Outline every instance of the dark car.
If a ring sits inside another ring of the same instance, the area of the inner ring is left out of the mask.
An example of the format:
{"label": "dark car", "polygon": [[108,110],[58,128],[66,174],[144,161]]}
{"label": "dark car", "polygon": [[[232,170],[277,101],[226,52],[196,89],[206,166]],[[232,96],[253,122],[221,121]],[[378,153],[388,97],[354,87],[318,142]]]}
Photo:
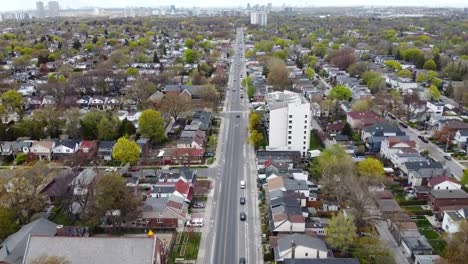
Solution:
{"label": "dark car", "polygon": [[444,155],[444,157],[445,159],[450,161],[452,159],[451,156],[447,155]]}
{"label": "dark car", "polygon": [[239,260],[239,264],[246,264],[246,259],[243,257],[242,256]]}
{"label": "dark car", "polygon": [[240,114],[238,114],[237,113],[236,118],[240,118]]}
{"label": "dark car", "polygon": [[392,119],[396,119],[396,117],[392,114],[388,114],[388,116]]}
{"label": "dark car", "polygon": [[203,155],[206,157],[214,157],[215,155],[215,153],[211,152],[207,152]]}
{"label": "dark car", "polygon": [[401,122],[399,123],[402,127],[407,128],[408,128],[408,125],[404,124],[406,123]]}
{"label": "dark car", "polygon": [[240,215],[240,219],[241,221],[245,221],[246,219],[246,214],[243,212],[241,212]]}
{"label": "dark car", "polygon": [[240,197],[240,204],[243,205],[247,202],[246,201],[245,197]]}
{"label": "dark car", "polygon": [[425,143],[428,143],[429,141],[426,137],[419,135],[418,138]]}

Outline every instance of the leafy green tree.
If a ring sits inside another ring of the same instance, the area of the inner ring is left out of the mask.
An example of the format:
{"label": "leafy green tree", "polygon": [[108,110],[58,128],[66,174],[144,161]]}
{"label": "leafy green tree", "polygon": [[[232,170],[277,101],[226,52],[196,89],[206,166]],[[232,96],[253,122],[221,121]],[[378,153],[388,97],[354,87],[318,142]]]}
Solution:
{"label": "leafy green tree", "polygon": [[441,264],[446,264],[465,263],[468,258],[468,221],[464,220],[459,222],[459,228],[458,232],[454,233],[449,236],[446,236],[446,240],[447,244],[446,248],[443,254],[443,259],[442,259],[436,263]]}
{"label": "leafy green tree", "polygon": [[350,89],[343,85],[338,85],[334,87],[333,87],[330,92],[330,98],[334,100],[343,100],[348,101],[352,99],[352,93]]}
{"label": "leafy green tree", "polygon": [[136,164],[138,162],[140,158],[140,154],[141,150],[139,146],[137,145],[135,141],[130,140],[124,137],[120,137],[117,141],[114,146],[112,153],[112,157],[117,160],[121,162],[124,164],[130,163],[132,165]]}
{"label": "leafy green tree", "polygon": [[99,135],[98,126],[99,122],[104,118],[104,114],[102,112],[96,111],[91,111],[84,115],[83,117],[80,121],[81,131],[82,129],[82,134],[84,138],[90,140],[97,139]]}
{"label": "leafy green tree", "polygon": [[311,80],[313,80],[315,77],[315,71],[310,67],[308,67],[305,71],[305,73],[308,79],[309,78]]}
{"label": "leafy green tree", "polygon": [[356,232],[356,227],[354,223],[354,220],[352,216],[345,217],[343,213],[340,212],[339,214],[331,218],[328,225],[325,229],[326,237],[325,236],[326,241],[330,246],[343,252],[348,252],[349,248],[354,244],[357,237]]}
{"label": "leafy green tree", "polygon": [[395,70],[393,71],[398,71],[402,69],[401,63],[397,61],[393,60],[387,60],[386,62],[385,60],[385,65],[389,68]]}
{"label": "leafy green tree", "polygon": [[368,178],[378,178],[383,176],[384,174],[384,167],[382,162],[375,158],[369,157],[358,163],[358,172],[360,176]]}
{"label": "leafy green tree", "polygon": [[264,138],[263,134],[259,131],[255,130],[251,130],[249,137],[249,141],[257,150],[261,145],[262,147],[263,141],[264,143]]}
{"label": "leafy green tree", "polygon": [[402,55],[403,59],[407,61],[412,62],[416,65],[417,68],[422,68],[425,62],[424,54],[420,49],[416,48],[411,48],[409,49],[403,50]]}
{"label": "leafy green tree", "polygon": [[426,61],[425,62],[423,66],[423,69],[429,70],[433,70],[433,71],[437,70],[437,65],[433,59],[430,59]]}
{"label": "leafy green tree", "polygon": [[463,170],[463,174],[460,180],[461,183],[465,186],[467,186],[468,184],[468,169],[464,169],[466,170]]}
{"label": "leafy green tree", "polygon": [[160,112],[150,109],[143,111],[139,119],[139,128],[140,134],[144,137],[150,138],[154,143],[161,143],[165,138],[165,124]]}
{"label": "leafy green tree", "polygon": [[255,112],[252,112],[249,116],[249,129],[250,131],[255,130],[261,130],[260,125],[261,127],[261,124],[262,116]]}
{"label": "leafy green tree", "polygon": [[268,66],[268,74],[267,78],[268,84],[272,85],[274,90],[282,90],[287,89],[290,84],[289,73],[289,72],[286,67],[286,64],[281,60],[277,58],[271,58],[268,63],[267,68]]}
{"label": "leafy green tree", "polygon": [[353,133],[353,131],[350,124],[347,121],[344,125],[344,126],[341,132],[344,135],[349,135],[347,136],[351,137]]}
{"label": "leafy green tree", "polygon": [[117,139],[120,125],[120,122],[118,118],[114,116],[109,116],[111,117],[105,117],[100,120],[97,126],[98,134],[98,139],[101,140],[109,141]]}
{"label": "leafy green tree", "polygon": [[[139,202],[135,195],[127,189],[124,178],[120,175],[116,173],[112,173],[98,178],[95,191],[96,194],[95,199],[95,205],[92,209],[92,213],[95,221],[103,216],[107,216],[112,225],[119,228],[124,221],[132,219],[137,213],[137,209]],[[119,210],[120,214],[113,214],[114,210]]]}
{"label": "leafy green tree", "polygon": [[363,264],[376,264],[380,263],[393,264],[395,263],[392,253],[385,245],[384,243],[377,238],[371,237],[360,237],[356,239],[356,244],[352,250],[352,256],[356,258]]}
{"label": "leafy green tree", "polygon": [[282,50],[277,50],[279,51],[275,51],[273,54],[273,56],[278,58],[282,60],[286,60],[286,59],[288,55],[286,51]]}
{"label": "leafy green tree", "polygon": [[431,85],[428,89],[430,99],[433,100],[439,100],[441,95],[440,91],[439,90],[435,85]]}
{"label": "leafy green tree", "polygon": [[188,38],[187,40],[186,38],[185,45],[188,49],[193,49],[194,45],[196,44],[195,40],[194,40],[190,38]]}
{"label": "leafy green tree", "polygon": [[3,106],[4,106],[13,111],[20,111],[22,110],[23,102],[23,98],[21,94],[14,90],[9,90],[2,94],[1,98]]}
{"label": "leafy green tree", "polygon": [[119,137],[128,137],[135,134],[136,133],[136,129],[134,124],[126,119],[124,119],[121,123],[119,128],[119,132],[118,133]]}
{"label": "leafy green tree", "polygon": [[403,70],[398,71],[397,76],[404,78],[411,78],[412,76],[412,72],[410,70],[406,69],[401,69]]}
{"label": "leafy green tree", "polygon": [[357,100],[353,102],[352,107],[352,111],[361,112],[365,112],[371,109],[372,105],[372,100],[364,99],[360,99],[362,100]]}
{"label": "leafy green tree", "polygon": [[256,90],[255,86],[251,85],[249,87],[248,85],[247,91],[247,95],[249,99],[252,99],[253,98],[256,91]]}
{"label": "leafy green tree", "polygon": [[194,64],[197,59],[197,53],[192,49],[188,49],[186,50],[185,50],[183,55],[185,63],[190,64]]}
{"label": "leafy green tree", "polygon": [[138,69],[134,67],[129,67],[126,72],[127,74],[133,76],[138,74]]}
{"label": "leafy green tree", "polygon": [[1,206],[0,209],[0,241],[4,240],[6,238],[17,230],[18,226],[17,226],[15,217],[16,213],[14,209]]}

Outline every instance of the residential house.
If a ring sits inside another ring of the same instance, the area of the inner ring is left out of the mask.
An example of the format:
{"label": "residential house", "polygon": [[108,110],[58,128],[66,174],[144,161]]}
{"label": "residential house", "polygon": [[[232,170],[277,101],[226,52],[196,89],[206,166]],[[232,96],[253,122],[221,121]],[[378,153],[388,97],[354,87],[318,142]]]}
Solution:
{"label": "residential house", "polygon": [[432,188],[434,190],[452,190],[461,189],[462,186],[459,181],[454,178],[446,176],[439,176],[441,177],[436,177],[429,180],[428,182],[428,186]]}
{"label": "residential house", "polygon": [[446,120],[439,122],[438,129],[439,130],[441,130],[445,128],[449,130],[454,136],[458,130],[461,130],[468,129],[468,123],[464,123],[463,121],[455,120]]}
{"label": "residential house", "polygon": [[277,241],[277,247],[273,248],[276,263],[280,263],[286,259],[293,259],[297,258],[302,259],[328,258],[328,249],[324,241],[319,238],[315,237],[308,236],[303,234],[292,234],[281,237]]}
{"label": "residential house", "polygon": [[152,190],[148,192],[148,197],[160,198],[161,197],[170,197],[174,192],[176,188],[176,183],[172,182],[159,182],[157,183],[152,185],[151,189]]}
{"label": "residential house", "polygon": [[80,172],[78,176],[71,181],[69,185],[72,189],[74,195],[79,195],[77,196],[86,195],[88,192],[88,187],[95,182],[95,180],[97,176],[97,174],[95,170],[91,168],[87,168]]}
{"label": "residential house", "polygon": [[204,153],[205,153],[204,149],[190,148],[174,148],[170,149],[168,148],[162,150],[158,156],[163,158],[162,159],[163,164],[200,164],[204,162]]}
{"label": "residential house", "polygon": [[458,129],[455,134],[454,138],[455,144],[457,144],[460,148],[468,142],[468,128],[466,129]]}
{"label": "residential house", "polygon": [[416,255],[429,255],[433,254],[433,249],[431,245],[429,243],[426,237],[422,236],[418,231],[409,231],[402,235],[402,239],[401,244],[403,248],[405,253],[412,258]]}
{"label": "residential house", "polygon": [[335,136],[337,134],[341,134],[342,131],[344,127],[344,124],[340,122],[335,122],[327,125],[325,131],[331,136]]}
{"label": "residential house", "polygon": [[20,153],[28,154],[30,151],[31,146],[32,146],[35,141],[31,140],[17,140],[15,144],[13,146],[13,154],[16,155]]}
{"label": "residential house", "polygon": [[53,154],[54,158],[60,158],[69,157],[77,152],[80,146],[81,142],[80,140],[70,139],[64,139],[66,140],[62,140],[56,144],[53,150]]}
{"label": "residential house", "polygon": [[468,214],[468,207],[466,207],[456,210],[451,210],[445,211],[443,212],[442,229],[448,233],[451,234],[458,232],[459,232],[459,224],[462,222],[467,220]]}
{"label": "residential house", "polygon": [[0,154],[3,156],[9,156],[14,154],[13,147],[16,142],[14,141],[3,141],[1,142],[0,143]]}
{"label": "residential house", "polygon": [[346,122],[350,124],[351,128],[358,130],[362,129],[375,124],[382,121],[382,120],[376,113],[372,112],[357,112],[351,111],[346,114]]}
{"label": "residential house", "polygon": [[311,113],[312,117],[319,118],[321,115],[321,109],[320,105],[316,102],[311,102],[310,106],[311,108]]}
{"label": "residential house", "polygon": [[266,161],[270,160],[278,162],[284,162],[290,164],[291,164],[296,167],[300,164],[302,159],[301,152],[297,151],[264,151],[261,150],[257,151],[257,162],[258,168],[263,168],[264,165]]}
{"label": "residential house", "polygon": [[102,159],[106,161],[108,161],[112,160],[112,154],[113,148],[115,144],[115,141],[100,141],[99,143],[98,152],[98,156]]}
{"label": "residential house", "polygon": [[97,149],[97,141],[93,140],[84,140],[82,141],[77,153],[80,156],[84,158],[82,159],[88,160],[94,157],[96,153]]}
{"label": "residential house", "polygon": [[169,84],[171,85],[166,85],[162,88],[162,92],[166,95],[175,95],[186,96],[191,99],[199,99],[200,97],[199,92],[200,94],[200,90],[204,88],[206,86],[200,85],[175,85]]}
{"label": "residential house", "polygon": [[52,203],[58,199],[66,197],[70,192],[70,183],[77,177],[76,173],[71,169],[64,169],[59,172],[47,185],[42,188],[41,193],[45,194],[48,198],[48,202]]}
{"label": "residential house", "polygon": [[415,255],[415,260],[414,264],[431,264],[438,263],[441,257],[438,255]]}
{"label": "residential house", "polygon": [[426,106],[428,108],[428,112],[432,115],[430,116],[442,116],[444,111],[444,106],[446,105],[442,102],[440,101],[436,101],[431,100],[427,101]]}
{"label": "residential house", "polygon": [[372,152],[380,152],[381,147],[381,143],[385,138],[392,137],[401,136],[405,136],[405,132],[401,131],[399,128],[392,125],[386,122],[378,123],[369,127],[363,129],[361,136],[362,140],[366,142],[366,147]]}
{"label": "residential house", "polygon": [[94,107],[98,109],[103,110],[104,108],[105,103],[105,99],[100,97],[94,97],[90,99],[89,106]]}
{"label": "residential house", "polygon": [[408,175],[408,183],[412,186],[416,186],[427,185],[428,181],[432,178],[442,176],[446,173],[442,163],[436,161],[428,160],[425,162],[407,162],[403,163],[400,169],[405,175]]}
{"label": "residential house", "polygon": [[30,153],[34,154],[35,156],[39,157],[40,160],[44,159],[51,160],[53,151],[55,146],[55,141],[49,140],[40,140],[42,141],[37,141],[33,143],[30,149]]}
{"label": "residential house", "polygon": [[144,157],[149,154],[149,153],[151,150],[151,142],[149,138],[139,138],[136,142],[136,143],[140,148],[140,152],[142,157]]}
{"label": "residential house", "polygon": [[40,218],[23,226],[20,230],[6,238],[0,245],[0,263],[11,264],[20,264],[24,263],[23,258],[28,243],[29,237],[33,235],[46,236],[54,236],[56,232],[56,224],[44,218]]}
{"label": "residential house", "polygon": [[146,199],[144,205],[143,209],[142,218],[147,227],[154,229],[175,229],[178,231],[183,231],[188,215],[188,204],[184,202],[184,198],[172,195],[168,197],[162,197],[158,198],[150,197]]}
{"label": "residential house", "polygon": [[401,136],[397,137],[389,137],[384,139],[381,143],[380,155],[385,158],[389,158],[393,153],[397,153],[400,149],[405,148],[416,148],[416,142],[412,140],[411,140],[409,136]]}
{"label": "residential house", "polygon": [[120,101],[116,98],[112,98],[106,97],[104,101],[104,109],[106,110],[110,110],[117,109],[120,105]]}
{"label": "residential house", "polygon": [[194,192],[194,188],[193,185],[188,182],[186,182],[181,179],[179,179],[179,181],[175,184],[175,188],[174,195],[180,197],[182,197],[186,203],[190,203],[192,200]]}
{"label": "residential house", "polygon": [[402,78],[394,74],[386,74],[386,82],[391,88],[396,89],[402,92],[406,93],[407,91],[418,87],[418,84],[410,79],[406,78]]}
{"label": "residential house", "polygon": [[465,191],[460,189],[454,190],[434,190],[430,191],[429,196],[429,204],[434,212],[440,213],[445,210],[458,209],[463,208],[468,206],[468,195]]}
{"label": "residential house", "polygon": [[44,255],[50,255],[52,251],[59,256],[64,258],[71,263],[77,264],[100,263],[104,263],[125,264],[129,263],[152,264],[165,264],[168,256],[168,250],[161,240],[157,236],[147,237],[93,237],[43,236],[33,235],[28,238],[27,241],[23,264],[32,263],[36,259]]}
{"label": "residential house", "polygon": [[418,151],[412,148],[399,148],[401,149],[397,149],[395,153],[390,154],[389,160],[390,160],[395,167],[401,168],[403,164],[403,163],[410,162],[424,162],[428,161],[428,159],[420,154]]}
{"label": "residential house", "polygon": [[187,168],[182,168],[178,169],[166,169],[158,170],[156,174],[156,178],[157,177],[159,182],[170,182],[175,183],[181,180],[185,182],[189,183],[193,185],[196,183],[197,177],[197,176],[194,171]]}
{"label": "residential house", "polygon": [[360,263],[358,259],[354,258],[337,258],[317,259],[312,259],[306,258],[300,259],[297,258],[293,259],[285,259],[282,264],[358,264]]}

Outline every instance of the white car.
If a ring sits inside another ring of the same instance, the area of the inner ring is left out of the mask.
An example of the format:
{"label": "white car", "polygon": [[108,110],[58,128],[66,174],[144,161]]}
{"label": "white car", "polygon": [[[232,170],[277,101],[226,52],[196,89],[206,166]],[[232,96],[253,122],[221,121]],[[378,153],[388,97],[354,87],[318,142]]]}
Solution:
{"label": "white car", "polygon": [[191,220],[188,220],[186,223],[187,228],[188,227],[203,227],[204,223],[204,222],[203,218],[195,218]]}

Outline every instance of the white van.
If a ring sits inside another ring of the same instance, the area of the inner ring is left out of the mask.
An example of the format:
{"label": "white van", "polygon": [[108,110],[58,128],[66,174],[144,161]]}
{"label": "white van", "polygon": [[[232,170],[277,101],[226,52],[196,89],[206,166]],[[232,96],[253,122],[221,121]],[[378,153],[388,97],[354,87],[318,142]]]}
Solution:
{"label": "white van", "polygon": [[240,187],[241,189],[245,189],[245,185],[246,185],[245,181],[241,180],[243,181],[240,181]]}
{"label": "white van", "polygon": [[203,218],[195,218],[191,220],[189,220],[187,221],[186,226],[191,227],[203,227],[204,223],[204,222]]}

